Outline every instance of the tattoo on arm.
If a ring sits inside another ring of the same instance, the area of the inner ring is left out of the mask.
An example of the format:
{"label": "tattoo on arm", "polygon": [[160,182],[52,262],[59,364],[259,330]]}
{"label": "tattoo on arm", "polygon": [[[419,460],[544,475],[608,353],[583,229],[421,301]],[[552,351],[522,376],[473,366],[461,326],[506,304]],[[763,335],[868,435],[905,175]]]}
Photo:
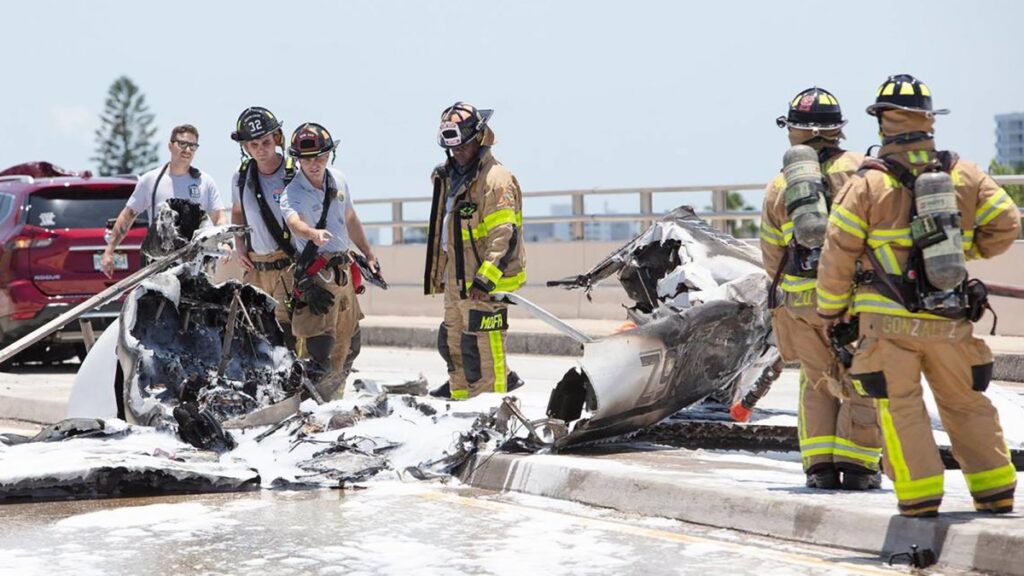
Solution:
{"label": "tattoo on arm", "polygon": [[124,208],[118,217],[112,230],[111,239],[108,247],[112,249],[117,247],[130,230],[138,214],[138,213],[129,208]]}

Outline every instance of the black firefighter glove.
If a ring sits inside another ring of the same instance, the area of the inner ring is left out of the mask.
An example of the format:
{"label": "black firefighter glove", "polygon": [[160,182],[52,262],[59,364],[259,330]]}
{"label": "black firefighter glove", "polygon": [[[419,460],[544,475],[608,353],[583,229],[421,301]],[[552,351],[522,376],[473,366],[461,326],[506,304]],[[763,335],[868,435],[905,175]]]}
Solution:
{"label": "black firefighter glove", "polygon": [[828,334],[831,348],[839,361],[848,369],[852,364],[854,352],[850,349],[850,345],[857,341],[859,333],[859,318],[855,316],[848,322],[838,322],[832,325],[828,330]]}
{"label": "black firefighter glove", "polygon": [[313,276],[305,275],[295,281],[294,294],[296,299],[308,305],[311,312],[315,315],[323,315],[327,313],[334,304],[334,296],[330,291],[316,283]]}

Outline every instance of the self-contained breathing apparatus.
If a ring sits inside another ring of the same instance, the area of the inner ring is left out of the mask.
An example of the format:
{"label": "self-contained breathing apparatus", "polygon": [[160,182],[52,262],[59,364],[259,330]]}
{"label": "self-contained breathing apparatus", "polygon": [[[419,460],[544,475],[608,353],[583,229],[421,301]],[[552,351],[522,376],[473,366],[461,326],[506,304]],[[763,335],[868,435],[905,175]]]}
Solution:
{"label": "self-contained breathing apparatus", "polygon": [[912,244],[905,269],[901,274],[888,274],[871,248],[865,251],[873,270],[858,272],[857,284],[871,285],[883,296],[895,301],[912,313],[922,312],[953,320],[966,319],[976,323],[987,309],[991,311],[986,287],[980,279],[968,279],[963,249],[962,218],[957,206],[956,192],[950,173],[959,158],[954,152],[943,151],[936,154],[937,160],[929,170],[916,176],[901,164],[885,157],[867,159],[861,170],[880,170],[894,177],[904,187],[911,191],[914,201],[911,205],[910,226]]}
{"label": "self-contained breathing apparatus", "polygon": [[822,164],[843,151],[829,146],[819,152],[807,145],[799,144],[788,148],[783,159],[783,173],[786,185],[783,195],[786,213],[793,226],[793,235],[788,243],[781,263],[774,278],[769,296],[769,307],[774,308],[778,305],[776,293],[783,274],[806,278],[816,278],[818,265],[825,236],[831,203],[831,196],[827,179],[823,176]]}

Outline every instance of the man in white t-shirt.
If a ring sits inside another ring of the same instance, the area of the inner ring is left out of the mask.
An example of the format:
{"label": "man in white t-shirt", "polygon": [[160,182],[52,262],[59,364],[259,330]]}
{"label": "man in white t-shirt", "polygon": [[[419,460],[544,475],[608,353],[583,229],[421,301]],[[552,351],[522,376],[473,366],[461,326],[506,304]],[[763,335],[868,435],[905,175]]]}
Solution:
{"label": "man in white t-shirt", "polygon": [[110,279],[114,271],[114,251],[131,228],[137,216],[147,210],[152,223],[156,206],[171,198],[179,198],[198,204],[209,217],[212,223],[219,226],[228,223],[225,205],[212,178],[191,165],[198,147],[198,131],[193,125],[183,124],[173,128],[168,146],[171,156],[169,162],[142,175],[126,205],[119,215],[111,233],[111,237],[102,257],[101,264],[102,270]]}

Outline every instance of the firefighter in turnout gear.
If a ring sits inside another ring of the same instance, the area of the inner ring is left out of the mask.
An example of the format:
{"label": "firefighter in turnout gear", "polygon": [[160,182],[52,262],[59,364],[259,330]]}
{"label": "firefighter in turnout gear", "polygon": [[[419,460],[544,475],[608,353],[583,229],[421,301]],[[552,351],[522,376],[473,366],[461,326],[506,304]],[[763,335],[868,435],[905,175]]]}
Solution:
{"label": "firefighter in turnout gear", "polygon": [[849,312],[860,316],[860,340],[849,375],[858,394],[875,399],[884,439],[884,472],[893,481],[901,515],[930,516],[937,514],[943,495],[944,468],[933,438],[930,420],[922,397],[921,374],[926,376],[977,510],[996,513],[1011,512],[1016,478],[995,408],[983,393],[992,377],[992,354],[986,344],[972,335],[972,324],[987,305],[983,283],[967,279],[964,259],[993,257],[1007,250],[1020,233],[1020,213],[1009,195],[975,164],[934,148],[933,129],[935,116],[949,111],[933,109],[929,88],[911,75],[890,76],[878,89],[875,103],[866,110],[879,121],[882,144],[877,157],[870,157],[835,198],[820,262],[817,290],[817,309],[825,319],[836,319]]}
{"label": "firefighter in turnout gear", "polygon": [[345,380],[360,349],[359,322],[362,318],[350,270],[352,245],[364,254],[370,270],[379,272],[379,267],[353,206],[347,183],[342,173],[328,167],[338,146],[329,132],[320,124],[306,123],[295,129],[287,152],[298,159],[300,169],[287,187],[281,201],[281,210],[292,233],[296,251],[293,288],[291,298],[293,329],[296,337],[305,338],[306,350],[311,360],[310,373],[324,399],[340,398],[344,391]]}
{"label": "firefighter in turnout gear", "polygon": [[434,169],[432,204],[427,243],[424,289],[426,295],[444,293],[444,319],[439,331],[438,349],[448,366],[449,382],[430,393],[435,396],[465,399],[486,392],[505,393],[521,386],[522,382],[515,373],[509,371],[505,355],[508,306],[491,301],[490,293],[515,291],[526,282],[525,255],[522,231],[522,200],[519,184],[511,172],[496,160],[491,151],[496,136],[487,123],[493,110],[480,110],[468,104],[457,102],[442,113],[437,143],[446,150],[448,161]]}
{"label": "firefighter in turnout gear", "polygon": [[[831,197],[851,178],[863,160],[863,155],[843,150],[839,145],[845,123],[838,101],[829,91],[815,87],[800,92],[790,103],[788,115],[777,119],[777,125],[787,128],[791,147],[785,154],[783,171],[767,186],[762,214],[760,238],[765,269],[772,278],[773,329],[780,353],[787,362],[799,359],[801,364],[798,431],[803,465],[809,488],[863,490],[880,486],[879,465],[881,438],[872,402],[855,394],[831,348],[826,323],[816,312],[815,282]],[[784,300],[776,303],[779,287]]]}
{"label": "firefighter in turnout gear", "polygon": [[293,158],[284,156],[278,149],[284,149],[284,138],[280,121],[265,107],[249,107],[241,113],[230,137],[241,146],[243,161],[232,182],[233,201],[232,216],[233,223],[246,225],[252,228],[250,232],[235,239],[236,257],[244,270],[243,281],[256,287],[273,296],[277,303],[275,315],[285,334],[288,347],[294,351],[296,342],[291,330],[291,318],[286,304],[293,288],[292,263],[296,254],[290,232],[281,213],[280,201],[286,187],[294,177],[296,169]]}

